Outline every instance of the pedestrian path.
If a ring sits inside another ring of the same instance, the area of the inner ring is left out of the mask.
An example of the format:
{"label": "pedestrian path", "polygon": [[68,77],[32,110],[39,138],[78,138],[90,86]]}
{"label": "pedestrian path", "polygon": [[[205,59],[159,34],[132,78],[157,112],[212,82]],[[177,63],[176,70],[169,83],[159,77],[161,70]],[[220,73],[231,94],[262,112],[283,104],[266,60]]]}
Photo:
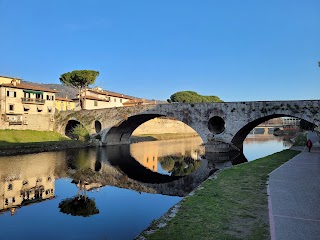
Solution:
{"label": "pedestrian path", "polygon": [[274,240],[320,240],[320,149],[313,149],[309,153],[306,148],[298,155],[269,174],[269,182],[268,186],[269,200],[269,212],[271,239]]}

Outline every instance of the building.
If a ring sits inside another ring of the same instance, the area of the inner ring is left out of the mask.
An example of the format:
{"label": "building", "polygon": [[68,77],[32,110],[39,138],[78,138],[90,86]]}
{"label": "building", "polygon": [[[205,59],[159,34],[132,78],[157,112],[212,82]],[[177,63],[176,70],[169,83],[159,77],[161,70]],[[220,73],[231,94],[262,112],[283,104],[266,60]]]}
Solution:
{"label": "building", "polygon": [[[150,101],[138,98],[137,98],[122,94],[103,90],[103,89],[99,87],[95,87],[97,88],[88,89],[85,91],[83,91],[82,95],[84,98],[84,109],[90,110],[94,109],[109,108],[115,107],[132,106],[144,104],[155,104],[155,101]],[[79,98],[72,99],[75,103],[75,107],[76,111],[81,109],[79,102]]]}
{"label": "building", "polygon": [[290,126],[293,127],[298,127],[300,124],[300,120],[302,119],[291,117],[284,117],[282,118],[283,124],[283,126],[286,127]]}
{"label": "building", "polygon": [[22,82],[20,78],[16,78],[4,76],[0,76],[0,111],[1,115],[0,124],[0,129],[14,129],[21,130],[25,129],[38,130],[53,130],[53,126],[55,109],[55,94],[57,91]]}
{"label": "building", "polygon": [[55,109],[58,111],[70,111],[75,110],[75,104],[73,100],[66,98],[64,98],[56,97],[56,102]]}

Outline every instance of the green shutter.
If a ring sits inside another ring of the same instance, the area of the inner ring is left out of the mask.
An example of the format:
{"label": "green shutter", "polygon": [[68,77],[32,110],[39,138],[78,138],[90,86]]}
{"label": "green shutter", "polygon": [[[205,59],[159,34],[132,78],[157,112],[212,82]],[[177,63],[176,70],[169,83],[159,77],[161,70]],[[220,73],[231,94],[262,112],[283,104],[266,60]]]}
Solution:
{"label": "green shutter", "polygon": [[43,92],[42,91],[28,90],[23,90],[24,92],[29,93],[38,94],[43,95]]}

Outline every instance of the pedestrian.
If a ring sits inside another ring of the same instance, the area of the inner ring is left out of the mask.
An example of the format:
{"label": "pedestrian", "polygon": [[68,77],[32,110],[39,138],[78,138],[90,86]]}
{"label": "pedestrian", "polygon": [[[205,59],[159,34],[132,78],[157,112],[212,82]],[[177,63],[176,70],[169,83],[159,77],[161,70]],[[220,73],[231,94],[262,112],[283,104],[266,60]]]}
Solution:
{"label": "pedestrian", "polygon": [[312,142],[309,138],[307,141],[308,152],[309,151],[310,153],[312,146]]}

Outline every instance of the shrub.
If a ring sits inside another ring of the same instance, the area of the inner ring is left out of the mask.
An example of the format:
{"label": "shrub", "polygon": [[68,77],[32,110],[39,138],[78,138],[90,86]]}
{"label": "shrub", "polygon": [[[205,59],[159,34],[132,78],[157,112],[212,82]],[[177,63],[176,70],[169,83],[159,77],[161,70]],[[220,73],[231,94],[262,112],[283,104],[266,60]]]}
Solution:
{"label": "shrub", "polygon": [[78,125],[74,127],[71,131],[72,135],[76,137],[75,138],[81,141],[88,141],[90,137],[89,134],[88,130],[83,126],[84,125],[79,124]]}

